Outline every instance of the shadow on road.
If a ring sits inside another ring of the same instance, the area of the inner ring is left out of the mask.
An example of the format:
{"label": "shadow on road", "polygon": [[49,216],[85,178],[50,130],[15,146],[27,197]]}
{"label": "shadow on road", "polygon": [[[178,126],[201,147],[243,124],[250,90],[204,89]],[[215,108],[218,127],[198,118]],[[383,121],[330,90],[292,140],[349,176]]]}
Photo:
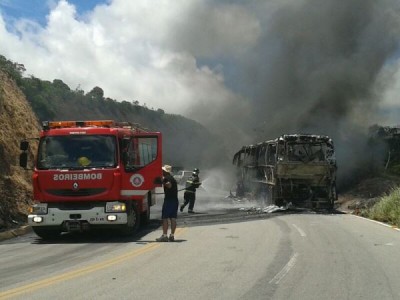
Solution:
{"label": "shadow on road", "polygon": [[[297,208],[292,208],[285,210],[276,211],[271,213],[266,213],[258,208],[244,210],[234,209],[219,211],[214,211],[191,214],[181,213],[178,217],[178,227],[187,227],[211,225],[226,223],[234,223],[245,222],[262,219],[268,219],[281,216],[297,214],[324,215],[337,215],[346,213],[336,210],[323,209],[317,210]],[[160,230],[161,224],[161,219],[151,219],[148,225],[140,228],[138,232],[131,236],[120,236],[117,232],[102,230],[98,230],[86,233],[68,233],[62,234],[59,238],[51,240],[43,240],[37,236],[31,244],[57,244],[102,243],[135,243],[139,244],[158,243],[154,240],[143,240],[142,238],[154,231]],[[185,242],[185,240],[176,239],[175,243]]]}
{"label": "shadow on road", "polygon": [[131,236],[122,236],[118,234],[118,232],[110,230],[100,230],[100,229],[87,232],[79,233],[62,233],[59,237],[52,239],[48,239],[44,240],[39,237],[37,237],[33,240],[32,244],[73,244],[100,243],[130,243],[134,242],[141,243],[147,243],[151,241],[145,241],[140,239],[153,231],[158,230],[161,225],[161,220],[150,220],[150,222],[145,226],[140,227],[138,231]]}

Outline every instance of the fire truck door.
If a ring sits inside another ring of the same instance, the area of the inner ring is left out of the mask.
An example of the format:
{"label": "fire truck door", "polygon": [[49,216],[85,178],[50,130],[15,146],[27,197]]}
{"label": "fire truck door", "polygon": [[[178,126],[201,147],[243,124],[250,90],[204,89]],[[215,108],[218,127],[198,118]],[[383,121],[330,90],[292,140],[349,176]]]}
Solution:
{"label": "fire truck door", "polygon": [[125,174],[123,180],[123,190],[125,190],[127,194],[138,195],[141,193],[147,193],[147,191],[151,190],[158,186],[157,181],[159,181],[162,176],[162,168],[161,135],[141,135],[139,136],[135,136],[130,139],[124,154],[124,162]]}

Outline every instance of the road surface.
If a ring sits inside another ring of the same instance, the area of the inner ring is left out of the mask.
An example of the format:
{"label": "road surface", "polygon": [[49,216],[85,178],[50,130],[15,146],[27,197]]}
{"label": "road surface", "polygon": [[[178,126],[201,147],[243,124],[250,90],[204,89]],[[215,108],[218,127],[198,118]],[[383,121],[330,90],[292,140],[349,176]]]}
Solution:
{"label": "road surface", "polygon": [[159,216],[161,203],[153,207],[151,224],[133,237],[121,238],[110,236],[82,236],[66,235],[57,241],[45,242],[32,233],[0,243],[0,299],[257,299],[400,299],[400,232],[390,227],[351,215],[326,212],[298,211],[263,213],[259,208],[247,209],[255,204],[234,202],[228,198],[211,196],[203,193],[196,206],[197,214],[191,215],[184,212],[179,217],[175,243],[158,243],[154,241],[161,233]]}

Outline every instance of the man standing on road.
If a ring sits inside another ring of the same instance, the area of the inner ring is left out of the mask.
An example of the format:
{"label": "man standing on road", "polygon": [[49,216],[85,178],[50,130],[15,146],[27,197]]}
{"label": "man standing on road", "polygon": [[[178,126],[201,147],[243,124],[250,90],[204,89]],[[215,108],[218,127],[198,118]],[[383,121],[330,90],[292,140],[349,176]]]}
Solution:
{"label": "man standing on road", "polygon": [[[161,242],[174,242],[174,235],[176,228],[176,221],[178,208],[179,204],[178,195],[177,183],[171,174],[172,168],[170,165],[165,165],[162,167],[163,173],[163,180],[164,196],[164,200],[162,210],[162,225],[163,233],[161,237],[156,239],[156,241]],[[169,238],[168,236],[169,220],[171,224],[171,232]]]}
{"label": "man standing on road", "polygon": [[184,203],[180,206],[180,210],[182,213],[184,209],[187,204],[189,204],[188,211],[188,213],[194,213],[193,209],[194,209],[195,200],[196,196],[196,189],[201,185],[200,180],[198,174],[199,174],[199,170],[200,169],[196,168],[193,171],[192,176],[187,179],[185,188],[184,197]]}

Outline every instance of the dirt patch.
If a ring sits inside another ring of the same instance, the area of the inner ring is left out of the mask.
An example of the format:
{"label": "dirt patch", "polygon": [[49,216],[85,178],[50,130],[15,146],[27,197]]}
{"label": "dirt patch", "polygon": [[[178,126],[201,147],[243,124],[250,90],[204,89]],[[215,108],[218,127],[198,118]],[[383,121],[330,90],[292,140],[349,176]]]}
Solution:
{"label": "dirt patch", "polygon": [[[0,168],[1,172],[0,177],[0,231],[15,227],[25,223],[29,205],[33,199],[32,186],[32,173],[19,167],[19,153],[20,155],[19,143],[21,140],[39,136],[39,125],[38,121],[25,97],[11,78],[0,70]],[[32,147],[29,151],[30,160],[33,161],[33,155],[36,151],[36,147]]]}
{"label": "dirt patch", "polygon": [[361,181],[356,185],[350,189],[339,194],[337,205],[338,209],[345,212],[358,214],[360,210],[365,209],[371,207],[376,203],[384,196],[389,194],[395,188],[400,186],[400,177],[385,175],[365,179]]}

